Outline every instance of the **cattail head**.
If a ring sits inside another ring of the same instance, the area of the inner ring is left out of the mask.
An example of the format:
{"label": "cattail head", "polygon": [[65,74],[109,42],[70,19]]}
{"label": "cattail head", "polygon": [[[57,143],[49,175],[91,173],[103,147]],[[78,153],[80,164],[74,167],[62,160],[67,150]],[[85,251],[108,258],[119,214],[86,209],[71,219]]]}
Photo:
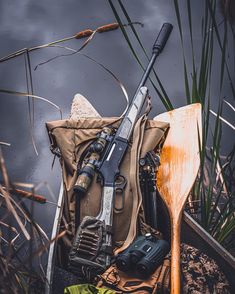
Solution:
{"label": "cattail head", "polygon": [[75,35],[75,39],[78,39],[91,36],[91,34],[94,32],[90,29],[85,29],[87,30],[82,30],[84,31],[79,32],[76,34]]}
{"label": "cattail head", "polygon": [[117,23],[111,23],[113,24],[108,24],[97,28],[97,32],[101,33],[104,32],[105,32],[117,29],[119,26],[119,24]]}

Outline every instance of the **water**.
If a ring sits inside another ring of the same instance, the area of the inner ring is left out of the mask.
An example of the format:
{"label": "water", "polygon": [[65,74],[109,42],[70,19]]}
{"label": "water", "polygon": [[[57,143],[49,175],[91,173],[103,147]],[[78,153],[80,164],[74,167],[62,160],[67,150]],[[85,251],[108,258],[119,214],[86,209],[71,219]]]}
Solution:
{"label": "water", "polygon": [[[115,18],[107,1],[75,0],[61,1],[12,0],[0,2],[0,57],[22,48],[31,47],[73,35],[77,32],[87,28],[94,29],[102,25],[115,22]],[[35,101],[35,117],[34,136],[39,154],[36,157],[31,140],[27,104],[27,98],[0,94],[0,141],[8,142],[12,146],[3,148],[4,155],[10,177],[13,182],[40,183],[48,183],[53,194],[49,193],[45,185],[38,191],[51,201],[56,202],[58,195],[60,180],[60,169],[58,161],[51,170],[53,157],[49,149],[49,142],[45,127],[45,122],[60,119],[59,113],[48,104],[40,101]],[[125,100],[119,87],[109,75],[95,64],[78,54],[68,57],[63,57],[38,68],[33,74],[34,93],[47,98],[62,108],[64,118],[68,117],[73,96],[77,93],[81,93],[88,98],[102,116],[119,116],[125,107]],[[174,106],[179,107],[186,104],[184,88],[182,51],[175,13],[172,1],[137,0],[132,2],[127,0],[123,2],[133,21],[138,21],[143,23],[145,27],[135,26],[150,56],[154,41],[163,23],[168,21],[175,26],[165,50],[156,62],[155,68]],[[131,99],[142,76],[142,71],[135,60],[120,30],[101,34],[97,34],[83,52],[105,65],[123,82]],[[23,56],[0,63],[0,88],[22,91],[27,91]],[[55,206],[35,204],[35,217],[49,235],[51,230]],[[32,69],[41,62],[67,51],[57,48],[49,48],[30,53]],[[200,44],[200,19],[202,14],[204,1],[191,1],[193,13],[194,31],[194,37]],[[191,53],[188,27],[186,1],[180,1],[186,47],[186,57],[189,59]],[[153,107],[151,117],[166,110],[149,83],[148,84],[152,98]],[[213,75],[214,86],[212,90],[213,103],[212,107],[216,112],[218,96],[218,75]],[[235,142],[231,139],[234,131],[225,126],[224,130],[225,138],[229,144],[225,144],[224,151],[226,153]],[[76,49],[80,47],[84,40],[74,40],[63,44]],[[231,90],[227,81],[223,90],[227,99],[231,102]],[[226,110],[227,119],[231,119],[234,112]],[[138,44],[134,40],[134,47],[141,54]],[[223,18],[219,10],[217,14],[218,22]],[[216,68],[221,68],[219,63],[214,65],[216,74]],[[231,47],[231,57],[231,63],[233,59],[233,51]],[[148,61],[143,58],[145,67]],[[220,54],[218,48],[215,54]]]}

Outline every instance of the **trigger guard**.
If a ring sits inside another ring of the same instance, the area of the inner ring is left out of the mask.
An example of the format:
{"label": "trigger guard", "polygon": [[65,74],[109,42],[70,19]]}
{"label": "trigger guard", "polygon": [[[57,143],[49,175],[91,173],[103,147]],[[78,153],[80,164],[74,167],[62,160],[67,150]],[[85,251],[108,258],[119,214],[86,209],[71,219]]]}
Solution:
{"label": "trigger guard", "polygon": [[[116,201],[115,201],[114,208],[114,212],[116,213],[120,213],[124,210],[125,198],[124,192],[126,185],[126,180],[124,176],[120,175],[119,174],[115,180],[115,185],[114,189],[115,193],[115,200],[116,198],[118,194],[121,195],[121,206],[120,208],[116,206]],[[119,178],[121,178],[121,180],[119,184],[117,181],[118,177]]]}

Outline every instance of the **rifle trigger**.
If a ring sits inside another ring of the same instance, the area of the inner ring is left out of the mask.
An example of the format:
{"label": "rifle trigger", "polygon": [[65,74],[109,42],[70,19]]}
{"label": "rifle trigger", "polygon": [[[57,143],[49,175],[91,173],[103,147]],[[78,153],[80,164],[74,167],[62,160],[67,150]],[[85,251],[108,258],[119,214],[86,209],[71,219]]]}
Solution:
{"label": "rifle trigger", "polygon": [[127,182],[125,177],[121,175],[118,175],[115,180],[115,185],[114,187],[116,200],[117,200],[117,196],[121,196],[121,203],[120,207],[118,206],[117,205],[117,201],[115,201],[114,210],[117,213],[121,213],[123,211],[125,202],[124,192],[126,185]]}

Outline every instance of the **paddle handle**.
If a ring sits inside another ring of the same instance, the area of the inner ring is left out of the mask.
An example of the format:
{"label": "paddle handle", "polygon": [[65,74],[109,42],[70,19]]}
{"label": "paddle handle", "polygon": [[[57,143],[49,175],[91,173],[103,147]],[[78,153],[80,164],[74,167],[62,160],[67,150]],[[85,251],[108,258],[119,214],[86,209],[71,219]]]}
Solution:
{"label": "paddle handle", "polygon": [[181,218],[181,214],[180,216],[176,218],[177,217],[172,218],[171,233],[171,283],[171,294],[180,294],[180,288],[181,290],[180,281],[180,238]]}

